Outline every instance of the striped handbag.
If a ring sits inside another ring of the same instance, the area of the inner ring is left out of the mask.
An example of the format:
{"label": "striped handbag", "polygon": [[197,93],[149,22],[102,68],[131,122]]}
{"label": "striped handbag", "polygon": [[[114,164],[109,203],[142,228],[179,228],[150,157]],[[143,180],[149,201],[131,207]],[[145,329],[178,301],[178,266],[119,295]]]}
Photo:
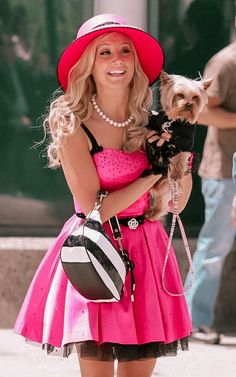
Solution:
{"label": "striped handbag", "polygon": [[83,296],[91,301],[102,302],[111,302],[120,301],[123,291],[126,276],[129,270],[131,271],[131,294],[133,300],[134,282],[134,276],[133,272],[134,266],[133,262],[129,258],[128,253],[123,249],[121,240],[122,236],[118,220],[116,216],[112,217],[109,221],[113,236],[119,246],[118,250],[116,249],[106,233],[103,227],[99,212],[103,198],[107,196],[107,192],[99,192],[99,201],[95,203],[94,209],[89,213],[84,222],[67,237],[62,246],[60,254],[62,266],[69,280],[77,291]]}

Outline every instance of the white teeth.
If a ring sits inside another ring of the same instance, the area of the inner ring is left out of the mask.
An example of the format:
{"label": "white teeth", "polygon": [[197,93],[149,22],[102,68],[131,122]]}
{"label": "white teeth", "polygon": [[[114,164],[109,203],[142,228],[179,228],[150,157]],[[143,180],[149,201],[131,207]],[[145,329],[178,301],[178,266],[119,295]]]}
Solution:
{"label": "white teeth", "polygon": [[112,70],[114,71],[109,71],[109,74],[123,74],[126,72],[123,70]]}

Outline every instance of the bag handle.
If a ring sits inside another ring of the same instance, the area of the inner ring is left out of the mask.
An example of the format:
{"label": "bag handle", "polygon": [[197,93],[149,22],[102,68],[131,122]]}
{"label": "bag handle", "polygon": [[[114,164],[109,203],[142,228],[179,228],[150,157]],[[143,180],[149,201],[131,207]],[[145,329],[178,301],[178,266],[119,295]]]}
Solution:
{"label": "bag handle", "polygon": [[[123,256],[125,253],[125,252],[123,248],[122,241],[121,241],[123,237],[122,234],[120,226],[119,221],[116,215],[108,219],[108,220],[112,233],[114,240],[116,240],[117,241],[119,246],[119,250]],[[100,190],[97,195],[97,199],[98,199],[95,203],[94,207],[93,208],[87,216],[79,216],[87,220],[91,218],[90,217],[93,211],[97,211],[101,208],[103,200],[107,197],[108,193],[108,191],[102,190]]]}
{"label": "bag handle", "polygon": [[108,195],[108,191],[103,190],[99,190],[101,191],[98,191],[97,198],[98,199],[95,203],[95,205],[93,209],[93,210],[97,210],[100,209],[101,206],[103,201],[107,196]]}
{"label": "bag handle", "polygon": [[[128,272],[129,271],[130,271],[131,277],[131,300],[133,303],[134,299],[135,286],[134,267],[135,267],[133,262],[129,259],[129,255],[127,251],[123,249],[122,238],[123,238],[118,218],[116,215],[115,215],[108,219],[108,220],[110,228],[112,232],[112,235],[115,241],[117,241],[119,247],[119,251],[125,263]],[[102,190],[98,192],[98,202],[94,204],[97,210],[101,207],[102,203],[102,202],[106,197],[109,193],[106,191],[102,191]]]}
{"label": "bag handle", "polygon": [[[121,244],[121,252],[123,249],[121,241],[123,237],[122,236],[120,225],[118,219],[116,215],[108,219],[109,224],[112,232],[113,237],[118,243],[120,247]],[[97,209],[101,208],[102,202],[107,196],[108,195],[108,191],[104,191],[102,190],[98,192],[98,202],[95,203],[95,208],[93,208],[99,210]]]}

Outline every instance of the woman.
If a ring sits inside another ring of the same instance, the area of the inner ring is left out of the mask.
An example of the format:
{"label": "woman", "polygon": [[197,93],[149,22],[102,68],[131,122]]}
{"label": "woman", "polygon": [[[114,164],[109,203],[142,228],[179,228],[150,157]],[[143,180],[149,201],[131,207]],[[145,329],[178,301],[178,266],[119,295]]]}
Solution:
{"label": "woman", "polygon": [[[123,219],[121,226],[124,247],[135,264],[136,289],[134,303],[130,296],[130,276],[126,280],[126,286],[121,301],[116,303],[98,303],[90,302],[81,296],[68,281],[60,262],[60,249],[69,232],[73,230],[81,220],[75,215],[67,221],[55,242],[44,258],[34,278],[15,325],[15,331],[30,340],[44,345],[50,353],[63,346],[64,355],[68,357],[75,343],[78,352],[82,376],[114,376],[114,359],[118,359],[118,376],[151,376],[157,356],[175,354],[179,343],[183,349],[187,349],[187,337],[192,329],[184,296],[173,297],[164,292],[161,282],[161,278],[168,238],[160,222],[147,220],[144,215],[149,206],[151,187],[162,177],[151,170],[143,147],[148,136],[150,142],[157,139],[159,144],[168,142],[169,135],[164,133],[159,137],[147,131],[148,110],[152,102],[150,85],[156,80],[163,66],[163,54],[159,43],[146,32],[128,25],[120,16],[104,14],[94,17],[83,24],[78,33],[76,40],[66,48],[59,61],[58,79],[65,92],[52,102],[49,115],[45,122],[50,127],[51,141],[47,150],[51,167],[61,166],[74,199],[76,212],[87,214],[93,208],[99,189],[107,190],[110,194],[104,199],[100,212],[107,233],[111,235],[107,220],[116,214]],[[166,270],[166,284],[171,291],[182,292],[182,285],[175,257],[172,250]],[[179,210],[183,209],[191,192],[191,175],[187,175],[180,183],[182,193],[179,199]],[[127,226],[131,218],[137,224],[134,230]],[[151,174],[140,178],[143,171],[149,169]]]}

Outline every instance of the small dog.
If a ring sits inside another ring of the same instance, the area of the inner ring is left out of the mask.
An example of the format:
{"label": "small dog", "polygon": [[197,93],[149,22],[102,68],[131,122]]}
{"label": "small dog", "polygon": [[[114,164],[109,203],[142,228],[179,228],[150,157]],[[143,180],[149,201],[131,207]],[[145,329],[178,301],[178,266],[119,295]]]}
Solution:
{"label": "small dog", "polygon": [[210,85],[212,81],[211,79],[207,80],[194,80],[178,75],[172,74],[168,74],[162,70],[160,77],[161,81],[160,92],[160,100],[163,110],[166,114],[170,120],[177,120],[186,121],[192,124],[195,124],[200,113],[204,108],[208,101],[206,90]]}
{"label": "small dog", "polygon": [[181,179],[184,175],[189,173],[189,160],[193,155],[193,151],[195,131],[195,124],[198,118],[199,114],[204,108],[208,101],[206,90],[210,85],[213,80],[194,80],[178,75],[166,74],[163,70],[160,77],[161,81],[160,90],[160,100],[163,111],[155,114],[151,115],[148,127],[151,130],[155,130],[160,136],[164,131],[172,134],[169,142],[165,142],[161,147],[157,147],[156,142],[151,143],[147,143],[147,154],[150,162],[156,171],[162,173],[162,178],[153,187],[151,191],[151,205],[145,216],[151,219],[159,219],[168,213],[168,204],[172,198],[173,182]]}

